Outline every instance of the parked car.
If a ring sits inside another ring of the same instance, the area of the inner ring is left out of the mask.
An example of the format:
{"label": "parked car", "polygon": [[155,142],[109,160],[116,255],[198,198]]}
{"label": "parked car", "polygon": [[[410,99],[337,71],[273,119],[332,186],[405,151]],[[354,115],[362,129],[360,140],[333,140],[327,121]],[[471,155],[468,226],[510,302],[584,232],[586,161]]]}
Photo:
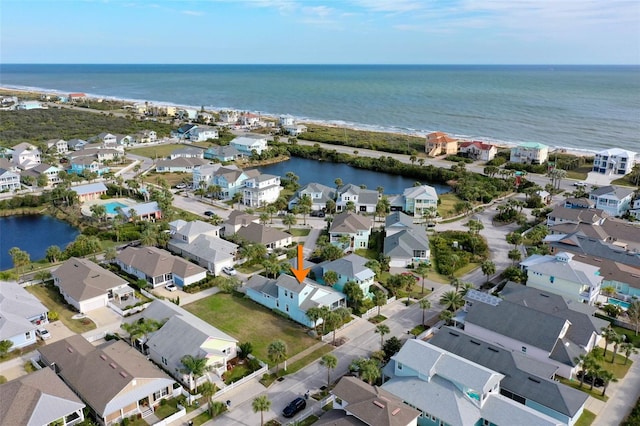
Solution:
{"label": "parked car", "polygon": [[[601,378],[596,376],[594,382],[594,378],[589,374],[585,374],[587,375],[584,375],[584,383],[590,385],[593,381],[593,385],[596,387],[600,387],[604,386],[604,382]],[[582,370],[577,373],[577,377],[579,381],[583,377],[584,371],[583,372]]]}
{"label": "parked car", "polygon": [[222,270],[225,274],[232,276],[234,276],[238,273],[237,272],[233,267],[223,267]]}
{"label": "parked car", "polygon": [[50,333],[47,329],[43,328],[40,328],[36,329],[36,335],[43,340],[46,340],[51,338],[51,334]]}
{"label": "parked car", "polygon": [[174,188],[179,189],[183,189],[187,188],[187,185],[184,183],[180,183],[174,186],[176,187]]}
{"label": "parked car", "polygon": [[172,283],[165,285],[165,289],[171,292],[177,291],[178,290],[177,286],[173,283]]}
{"label": "parked car", "polygon": [[209,211],[205,211],[204,214],[206,216],[211,217],[215,215],[215,212],[208,210]]}
{"label": "parked car", "polygon": [[286,418],[290,418],[296,415],[297,413],[306,408],[306,402],[304,398],[298,397],[289,403],[283,410],[282,415]]}
{"label": "parked car", "polygon": [[310,215],[313,217],[317,217],[321,218],[325,217],[325,212],[321,210],[315,210],[310,213]]}
{"label": "parked car", "polygon": [[586,187],[588,184],[585,182],[575,182],[574,181],[573,186],[578,187]]}

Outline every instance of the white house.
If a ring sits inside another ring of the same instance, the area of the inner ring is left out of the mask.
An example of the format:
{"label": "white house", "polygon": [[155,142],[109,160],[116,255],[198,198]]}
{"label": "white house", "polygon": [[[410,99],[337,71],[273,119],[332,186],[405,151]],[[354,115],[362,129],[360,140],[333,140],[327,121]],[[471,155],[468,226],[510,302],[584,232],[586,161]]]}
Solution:
{"label": "white house", "polygon": [[497,148],[495,145],[487,144],[477,141],[473,141],[469,142],[463,142],[459,144],[459,150],[458,152],[460,156],[482,161],[489,161],[493,159],[497,153]]}
{"label": "white house", "polygon": [[510,162],[524,164],[541,164],[547,161],[549,148],[548,146],[540,143],[526,142],[528,143],[522,143],[512,148],[510,156]]}
{"label": "white house", "polygon": [[19,190],[21,186],[20,179],[20,175],[8,169],[9,168],[0,167],[0,192],[6,191]]}
{"label": "white house", "polygon": [[261,207],[267,204],[275,202],[278,198],[282,189],[280,185],[280,177],[278,176],[267,174],[262,174],[248,179],[244,182],[243,197],[242,203],[247,206],[254,207]]}
{"label": "white house", "polygon": [[622,187],[610,185],[595,189],[589,193],[589,199],[596,203],[596,208],[601,209],[612,216],[620,216],[626,213],[630,208],[635,190],[632,188]]}
{"label": "white house", "polygon": [[230,142],[230,146],[235,148],[244,155],[249,156],[255,151],[257,154],[261,154],[265,150],[267,149],[267,141],[266,137],[259,135],[249,135],[237,137]]}
{"label": "white house", "polygon": [[68,142],[62,139],[51,139],[46,142],[46,145],[49,152],[53,151],[57,154],[66,154],[68,151]]}
{"label": "white house", "polygon": [[210,139],[219,139],[219,133],[217,128],[199,126],[190,133],[189,138],[192,142],[206,141]]}
{"label": "white house", "polygon": [[278,229],[260,224],[251,222],[248,225],[240,227],[237,232],[238,236],[250,242],[264,245],[268,249],[284,248],[290,246],[293,241],[291,235]]}
{"label": "white house", "polygon": [[427,185],[423,185],[419,186],[407,188],[403,191],[404,204],[403,209],[406,212],[414,215],[414,217],[419,218],[430,215],[430,211],[436,211],[438,203],[438,196],[435,188]]}
{"label": "white house", "polygon": [[595,153],[592,171],[602,174],[608,174],[625,175],[631,172],[636,162],[636,152],[618,148],[612,148]]}
{"label": "white house", "polygon": [[21,169],[25,170],[36,166],[41,163],[41,154],[39,149],[35,146],[26,142],[23,142],[13,147],[12,161],[15,165]]}
{"label": "white house", "polygon": [[289,115],[281,115],[279,118],[279,125],[282,127],[291,126],[295,124],[295,120],[293,116]]}
{"label": "white house", "polygon": [[195,158],[204,159],[204,150],[200,148],[187,146],[188,147],[183,147],[172,151],[170,155],[170,159],[183,158]]}
{"label": "white house", "polygon": [[12,344],[10,350],[22,348],[36,343],[37,338],[35,331],[38,327],[48,323],[48,310],[38,299],[15,282],[8,282],[0,281],[0,341],[9,340]]}
{"label": "white house", "polygon": [[219,116],[220,121],[223,123],[235,123],[238,121],[239,117],[239,113],[238,111],[230,110],[226,110],[224,111],[220,111]]}
{"label": "white house", "polygon": [[338,212],[346,210],[347,204],[352,202],[355,206],[355,212],[374,213],[378,201],[381,195],[375,190],[364,189],[352,184],[346,184],[339,188],[338,193],[338,198],[336,202],[336,208]]}
{"label": "white house", "polygon": [[285,126],[283,128],[285,132],[291,136],[296,137],[303,133],[307,132],[307,127],[303,125],[299,124],[295,125]]}

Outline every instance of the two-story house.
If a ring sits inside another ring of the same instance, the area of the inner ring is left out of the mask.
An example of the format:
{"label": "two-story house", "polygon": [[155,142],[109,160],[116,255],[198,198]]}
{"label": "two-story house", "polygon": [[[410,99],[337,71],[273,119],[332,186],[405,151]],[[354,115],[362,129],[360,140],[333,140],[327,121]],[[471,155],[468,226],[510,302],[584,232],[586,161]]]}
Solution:
{"label": "two-story house", "polygon": [[242,157],[242,153],[234,147],[230,146],[213,146],[205,150],[204,155],[204,159],[217,160],[221,162],[228,162],[233,161]]}
{"label": "two-story house", "polygon": [[152,143],[156,142],[157,138],[157,134],[155,131],[151,130],[144,130],[139,132],[135,135],[135,139],[137,143]]}
{"label": "two-story house", "polygon": [[275,202],[278,198],[282,189],[280,185],[280,176],[278,176],[267,174],[261,174],[257,176],[249,178],[244,182],[243,197],[242,203],[247,206],[252,207],[261,207],[267,204]]}
{"label": "two-story house", "polygon": [[459,151],[458,155],[476,160],[485,161],[489,161],[493,159],[497,153],[497,146],[477,141],[472,141],[470,142],[463,142],[459,144]]}
{"label": "two-story house", "polygon": [[185,146],[187,147],[182,147],[172,151],[169,158],[171,159],[182,158],[197,158],[204,159],[204,149],[197,147]]}
{"label": "two-story house", "polygon": [[511,148],[510,159],[510,163],[529,164],[534,164],[532,165],[542,164],[547,161],[549,148],[548,146],[540,143],[527,142]]}
{"label": "two-story house", "polygon": [[[10,167],[4,167],[0,166],[0,192],[9,191],[19,190],[21,187],[20,179],[20,175],[14,171],[10,170]],[[4,158],[0,160],[5,160]]]}
{"label": "two-story house", "polygon": [[610,185],[592,190],[589,194],[589,199],[596,203],[596,208],[601,209],[610,215],[618,217],[626,213],[630,208],[635,190],[633,188],[614,186]]}
{"label": "two-story house", "polygon": [[238,121],[240,113],[238,111],[232,110],[225,110],[219,112],[219,118],[220,122],[225,123],[232,124],[230,123],[235,123]]}
{"label": "two-story house", "polygon": [[215,140],[219,138],[219,133],[217,128],[211,127],[198,126],[194,131],[192,131],[189,137],[190,141],[195,142],[200,142],[210,140]]}
{"label": "two-story house", "polygon": [[427,216],[430,216],[430,211],[436,211],[438,203],[438,195],[434,187],[426,185],[422,185],[404,189],[402,196],[404,201],[403,210],[404,211],[409,214],[413,214],[414,217],[419,218]]}
{"label": "two-story house", "polygon": [[558,294],[570,300],[591,305],[595,303],[600,292],[602,278],[598,267],[590,265],[574,260],[574,254],[561,252],[554,255],[533,255],[522,261],[520,265],[527,273],[527,285],[532,287]]}
{"label": "two-story house", "polygon": [[221,228],[202,221],[197,221],[187,222],[183,220],[177,220],[169,223],[171,238],[168,244],[168,249],[177,254],[195,262],[215,275],[219,275],[224,267],[233,267],[238,250],[238,245],[227,241],[220,238],[220,232]]}
{"label": "two-story house", "polygon": [[237,193],[243,193],[245,182],[251,176],[251,173],[241,170],[236,167],[224,166],[214,172],[212,185],[218,185],[220,188],[220,192],[218,195],[223,199],[231,199]]}
{"label": "two-story house", "polygon": [[117,136],[113,134],[106,132],[102,132],[94,138],[97,142],[98,140],[104,148],[114,148],[118,145]]}
{"label": "two-story house", "polygon": [[94,155],[80,155],[71,157],[69,162],[70,166],[69,173],[73,173],[79,175],[83,175],[88,172],[95,173],[99,176],[109,172],[109,167],[100,163]]}
{"label": "two-story house", "polygon": [[247,226],[252,223],[259,224],[259,217],[245,213],[245,211],[233,210],[229,215],[226,221],[222,224],[221,235],[224,236],[228,236],[232,235],[236,233],[243,227]]}
{"label": "two-story house", "polygon": [[69,149],[67,141],[66,141],[62,139],[51,139],[46,142],[46,147],[47,145],[48,152],[52,152],[54,153],[63,155],[67,153]]}
{"label": "two-story house", "polygon": [[312,328],[321,323],[319,319],[315,324],[305,315],[309,308],[325,306],[332,310],[346,306],[346,295],[330,287],[321,285],[307,278],[300,284],[294,276],[283,274],[276,279],[266,278],[260,275],[253,275],[246,284],[246,294],[249,298],[266,307],[284,314],[300,324]]}
{"label": "two-story house", "polygon": [[610,149],[606,149],[595,154],[592,171],[597,173],[604,174],[626,175],[631,172],[636,162],[636,152],[618,148],[612,148]]}
{"label": "two-story house", "polygon": [[351,184],[346,184],[339,188],[338,193],[338,197],[336,203],[336,210],[339,212],[346,210],[348,204],[353,203],[355,207],[355,212],[374,213],[378,201],[380,197],[380,195],[377,191],[373,190],[364,189],[358,186]]}
{"label": "two-story house", "polygon": [[455,155],[458,151],[458,139],[450,137],[445,133],[437,131],[439,132],[432,132],[426,136],[426,140],[425,151],[427,155],[433,157],[441,155]]}
{"label": "two-story house", "polygon": [[352,251],[361,248],[368,248],[373,223],[372,218],[355,214],[351,212],[343,212],[336,215],[331,223],[329,231],[330,243],[342,248],[345,251]]}
{"label": "two-story house", "polygon": [[239,152],[245,156],[251,156],[254,151],[259,155],[265,150],[267,149],[267,140],[265,136],[259,135],[249,135],[237,137],[230,142],[230,146],[236,148]]}
{"label": "two-story house", "polygon": [[317,183],[309,183],[298,190],[289,202],[288,205],[289,210],[292,210],[300,201],[304,196],[308,196],[311,200],[311,210],[316,211],[325,210],[327,201],[335,199],[336,189]]}
{"label": "two-story house", "polygon": [[327,272],[332,271],[336,273],[338,280],[332,287],[337,290],[342,292],[347,282],[354,282],[360,287],[365,297],[369,297],[370,287],[374,284],[375,274],[371,269],[366,266],[367,259],[355,254],[350,254],[342,258],[332,261],[324,262],[319,264],[313,268],[317,281],[322,284],[326,284],[324,280],[324,276]]}
{"label": "two-story house", "polygon": [[424,227],[413,223],[413,218],[401,212],[397,211],[387,216],[385,223],[385,236],[383,246],[383,253],[389,257],[389,265],[393,267],[405,267],[412,264],[426,263],[430,263],[430,249],[429,240]]}
{"label": "two-story house", "polygon": [[23,172],[21,176],[29,176],[33,178],[36,185],[38,180],[43,175],[46,179],[46,186],[56,185],[61,182],[61,180],[58,175],[62,169],[58,167],[48,164],[42,163],[38,165]]}
{"label": "two-story house", "polygon": [[390,393],[421,412],[420,425],[431,426],[449,425],[451,426],[514,425],[559,426],[562,422],[500,394],[501,383],[505,375],[451,353],[424,341],[410,338],[397,354],[393,356],[383,373],[391,379],[382,385],[382,389]]}
{"label": "two-story house", "polygon": [[556,206],[551,212],[547,214],[547,226],[551,227],[563,224],[577,224],[581,223],[592,224],[601,224],[610,215],[601,209],[589,208],[571,208],[564,206]]}
{"label": "two-story house", "polygon": [[38,327],[48,323],[48,310],[38,299],[15,282],[0,282],[0,324],[0,341],[10,341],[12,344],[10,350],[18,349],[35,344],[37,339],[35,331]]}
{"label": "two-story house", "polygon": [[23,170],[29,169],[36,166],[41,163],[41,153],[39,149],[35,146],[27,142],[23,142],[13,147],[12,162],[18,167]]}

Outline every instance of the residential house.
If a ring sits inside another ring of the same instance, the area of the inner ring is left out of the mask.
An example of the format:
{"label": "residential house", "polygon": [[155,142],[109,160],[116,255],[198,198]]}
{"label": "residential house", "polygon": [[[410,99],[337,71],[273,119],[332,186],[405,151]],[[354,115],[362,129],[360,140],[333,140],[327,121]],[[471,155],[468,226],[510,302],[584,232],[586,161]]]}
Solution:
{"label": "residential house", "polygon": [[173,160],[177,158],[195,158],[204,159],[204,149],[197,147],[185,146],[172,151],[169,158]]}
{"label": "residential house", "polygon": [[362,425],[385,426],[417,426],[420,412],[406,404],[401,400],[378,386],[372,386],[357,378],[350,376],[343,376],[331,391],[334,397],[333,408],[321,416],[315,424],[319,426],[351,425],[356,426]]}
{"label": "residential house", "polygon": [[618,148],[612,148],[610,149],[606,149],[595,154],[592,171],[597,173],[604,174],[625,175],[631,172],[636,162],[636,152]]}
{"label": "residential house", "polygon": [[269,279],[259,275],[253,275],[246,284],[246,295],[252,300],[272,310],[276,310],[286,315],[293,320],[308,327],[314,327],[322,321],[320,320],[315,324],[307,317],[306,313],[310,308],[326,306],[331,310],[346,306],[346,296],[330,287],[323,286],[307,278],[300,284],[295,277],[283,273],[276,279]]}
{"label": "residential house", "polygon": [[413,223],[413,218],[401,212],[397,211],[387,216],[385,223],[385,235],[383,248],[383,252],[385,256],[389,257],[389,265],[393,267],[405,267],[423,262],[430,263],[430,249],[429,240],[424,227]]}
{"label": "residential house", "polygon": [[175,115],[177,119],[184,120],[194,120],[196,119],[198,114],[198,110],[191,108],[179,108],[181,109],[177,109]]}
{"label": "residential house", "polygon": [[299,124],[293,124],[295,125],[283,126],[284,132],[293,137],[297,137],[303,133],[307,132],[307,126]]}
{"label": "residential house", "polygon": [[133,292],[126,280],[107,270],[87,259],[81,259],[72,257],[66,261],[52,272],[54,285],[58,288],[61,294],[66,301],[81,313],[86,313],[93,310],[108,306],[109,301],[118,300]]}
{"label": "residential house", "polygon": [[174,159],[166,159],[157,161],[156,166],[156,171],[160,173],[166,173],[164,172],[175,173],[181,172],[184,173],[193,173],[193,169],[200,167],[205,164],[209,164],[206,160],[198,158],[191,158],[179,157]]}
{"label": "residential house", "polygon": [[534,143],[528,142],[526,143],[522,143],[515,147],[511,148],[510,159],[510,163],[529,164],[534,164],[532,165],[542,164],[547,161],[549,148],[548,146],[540,143]]}
{"label": "residential house", "polygon": [[527,273],[527,285],[532,287],[558,294],[570,300],[591,305],[595,303],[600,292],[602,278],[598,267],[573,260],[574,254],[561,252],[554,255],[533,255],[522,261],[520,265]]}
{"label": "residential house", "polygon": [[493,159],[497,153],[497,148],[495,145],[487,144],[477,141],[473,141],[469,142],[463,142],[459,144],[458,155],[464,157],[470,158],[474,160],[489,161]]}
{"label": "residential house", "polygon": [[597,204],[593,201],[582,197],[578,198],[574,197],[569,197],[564,200],[564,208],[581,209],[595,209]]}
{"label": "residential house", "polygon": [[200,142],[210,140],[215,140],[219,139],[219,133],[217,128],[209,127],[199,126],[191,132],[189,136],[190,141],[195,142]]}
{"label": "residential house", "polygon": [[214,176],[217,171],[223,166],[220,164],[205,164],[201,166],[193,169],[193,188],[195,189],[203,187],[205,188],[210,185],[214,185]]}
{"label": "residential house", "polygon": [[154,409],[161,404],[161,400],[173,397],[174,380],[144,357],[138,350],[121,340],[111,341],[97,347],[93,345],[80,335],[74,335],[63,340],[51,343],[38,349],[42,363],[50,367],[86,404],[99,424],[108,426],[121,424],[122,420],[139,414],[144,418],[153,413]]}
{"label": "residential house", "polygon": [[222,236],[229,236],[235,234],[243,227],[247,226],[252,223],[257,224],[259,223],[259,219],[257,216],[248,214],[243,211],[233,210],[229,215],[227,219],[223,224],[222,231]]}
{"label": "residential house", "polygon": [[32,100],[23,100],[14,106],[15,111],[16,110],[22,110],[43,109],[47,109],[47,107],[44,107],[43,104],[38,101]]}
{"label": "residential house", "polygon": [[86,95],[85,93],[70,93],[67,98],[70,102],[73,102],[85,100],[87,96]]}
{"label": "residential house", "polygon": [[268,148],[267,145],[267,140],[265,136],[259,135],[249,135],[237,137],[230,141],[230,145],[238,150],[242,154],[246,156],[251,156],[254,151],[259,155]]}
{"label": "residential house", "polygon": [[162,217],[162,211],[159,205],[156,201],[135,204],[126,208],[121,209],[120,212],[127,220],[134,220],[151,221],[160,220]]}
{"label": "residential house", "polygon": [[404,200],[403,211],[410,214],[417,218],[433,216],[431,212],[436,212],[438,203],[438,195],[434,187],[426,185],[407,188],[403,191],[403,198]]}
{"label": "residential house", "polygon": [[640,194],[639,197],[634,200],[629,211],[630,215],[636,219],[636,220],[640,220]]}
{"label": "residential house", "polygon": [[[189,375],[184,373],[184,369],[181,361],[184,356],[202,357],[207,360],[207,367],[211,368],[212,372],[220,377],[227,371],[228,362],[237,356],[237,340],[177,305],[167,300],[156,299],[140,314],[133,318],[134,322],[139,317],[154,320],[163,324],[157,331],[151,333],[144,345],[144,349],[152,360],[184,385],[190,387]],[[208,379],[207,374],[194,380],[194,389]]]}
{"label": "residential house", "polygon": [[48,152],[53,152],[57,154],[65,154],[67,153],[69,149],[67,141],[66,141],[62,139],[52,139],[45,142],[46,146],[47,146]]}
{"label": "residential house", "polygon": [[603,210],[610,215],[618,217],[624,215],[630,208],[635,191],[633,188],[614,186],[610,185],[592,190],[589,194],[589,199],[596,203],[596,207]]}
{"label": "residential house", "polygon": [[605,219],[609,217],[608,213],[601,209],[594,209],[588,208],[582,209],[574,208],[570,208],[563,206],[556,206],[551,212],[547,214],[547,226],[551,227],[562,224],[575,224],[584,223],[593,225],[603,223]]}
{"label": "residential house", "polygon": [[252,207],[261,207],[274,202],[278,199],[280,193],[283,188],[280,185],[280,176],[278,176],[267,174],[261,174],[257,176],[249,178],[244,182],[243,197],[242,203],[247,206]]}
{"label": "residential house", "polygon": [[325,210],[327,201],[331,200],[335,200],[336,189],[318,183],[312,182],[299,189],[289,202],[288,205],[289,210],[293,209],[306,194],[311,200],[311,210],[316,211]]}
{"label": "residential house", "polygon": [[365,297],[369,297],[370,287],[374,284],[375,274],[371,269],[366,266],[368,259],[355,254],[350,254],[342,258],[332,261],[324,262],[314,267],[313,270],[316,276],[316,281],[322,284],[326,284],[324,280],[324,275],[331,270],[337,274],[339,280],[331,286],[340,292],[344,292],[344,287],[347,282],[354,282],[360,287]]}
{"label": "residential house", "polygon": [[426,136],[426,142],[425,151],[427,155],[433,157],[441,155],[455,155],[458,151],[458,139],[452,138],[442,132],[432,132]]}
{"label": "residential house", "polygon": [[[0,166],[0,192],[19,190],[21,188],[20,177],[18,173],[11,171],[9,167]],[[0,159],[1,160],[5,159]]]}
{"label": "residential house", "polygon": [[106,195],[107,191],[107,188],[104,183],[100,182],[98,183],[94,183],[75,186],[70,188],[78,195],[79,202],[82,203],[89,201],[100,199],[101,195]]}
{"label": "residential house", "polygon": [[134,144],[135,140],[133,136],[129,135],[116,134],[116,146],[119,147],[129,146]]}
{"label": "residential house", "polygon": [[98,161],[94,155],[82,155],[78,156],[74,156],[70,158],[70,168],[67,172],[72,173],[79,175],[83,175],[88,172],[95,173],[99,176],[109,172],[109,167],[102,164]]}
{"label": "residential house", "polygon": [[37,180],[42,176],[45,176],[47,181],[47,186],[55,185],[63,181],[58,177],[59,173],[62,169],[58,167],[48,164],[42,163],[38,165],[23,172],[21,176],[31,176],[34,180],[34,184],[37,184]]}
{"label": "residential house", "polygon": [[84,140],[78,139],[72,139],[67,142],[68,148],[69,150],[78,151],[82,149],[88,142]]}
{"label": "residential house", "polygon": [[41,154],[39,149],[35,146],[29,143],[23,142],[13,147],[12,160],[13,164],[14,164],[21,169],[24,170],[34,167],[41,163]]}
{"label": "residential house", "polygon": [[177,131],[172,132],[172,136],[177,138],[181,141],[188,140],[191,134],[198,126],[194,124],[185,124],[181,126],[176,130]]}
{"label": "residential house", "polygon": [[145,280],[152,288],[163,286],[169,284],[174,284],[180,287],[187,286],[206,279],[206,270],[199,266],[179,257],[175,256],[164,250],[153,247],[128,247],[119,253],[115,260],[115,262],[121,269],[130,274],[135,276],[139,279]]}
{"label": "residential house", "polygon": [[102,132],[95,137],[94,140],[100,142],[101,145],[105,148],[115,148],[118,144],[117,136],[113,134],[106,132]]}
{"label": "residential house", "polygon": [[554,293],[514,283],[508,283],[500,294],[503,299],[493,297],[489,303],[485,293],[466,306],[467,312],[464,321],[464,330],[468,334],[511,351],[522,353],[526,356],[553,366],[558,369],[555,374],[567,378],[574,378],[578,368],[577,358],[589,352],[599,343],[601,330],[609,323],[593,316],[597,308],[571,300],[567,300]]}
{"label": "residential house", "polygon": [[260,122],[260,116],[252,113],[246,113],[240,114],[239,120],[241,125],[251,127],[257,126]]}
{"label": "residential house", "polygon": [[370,217],[363,216],[350,212],[344,212],[336,215],[331,223],[329,231],[330,239],[331,244],[341,247],[346,251],[352,251],[361,248],[368,248],[373,221]]}
{"label": "residential house", "polygon": [[391,378],[382,385],[383,389],[421,412],[419,424],[431,426],[446,425],[454,426],[485,425],[535,425],[558,426],[562,422],[500,394],[501,383],[505,375],[490,369],[421,340],[409,339],[397,354],[392,357],[383,374]]}
{"label": "residential house", "polygon": [[237,111],[231,110],[227,110],[225,111],[220,111],[219,114],[219,118],[222,123],[234,123],[238,122],[239,116],[239,112]]}
{"label": "residential house", "polygon": [[38,426],[48,425],[71,426],[85,421],[83,410],[86,406],[74,392],[60,379],[52,369],[44,368],[0,385],[0,425],[15,425]]}
{"label": "residential house", "polygon": [[238,192],[242,194],[244,189],[245,181],[249,178],[251,174],[235,167],[228,166],[224,166],[219,168],[214,172],[212,185],[218,185],[220,188],[219,196],[224,199],[232,199],[234,195]]}
{"label": "residential house", "polygon": [[197,119],[199,122],[208,124],[213,123],[215,118],[213,114],[206,112],[200,111],[199,113],[198,111]]}
{"label": "residential house", "polygon": [[578,224],[566,223],[549,227],[550,235],[565,234],[570,234],[575,232],[579,232],[592,239],[604,242],[628,251],[633,251],[640,252],[640,225],[617,218],[607,217],[604,221],[593,223],[576,223]]}
{"label": "residential house", "polygon": [[206,159],[217,160],[221,162],[227,162],[234,161],[242,157],[242,154],[235,148],[231,146],[214,146],[207,149],[204,153],[204,158]]}
{"label": "residential house", "polygon": [[280,127],[284,127],[291,126],[295,124],[295,120],[293,116],[289,115],[280,115],[278,123]]}
{"label": "residential house", "polygon": [[35,331],[38,327],[48,323],[48,310],[38,299],[15,282],[8,282],[0,281],[0,341],[9,340],[12,344],[10,350],[22,348],[36,343],[37,339]]}
{"label": "residential house", "polygon": [[238,245],[227,241],[220,238],[220,227],[201,221],[186,222],[182,220],[178,220],[170,223],[170,228],[171,238],[168,244],[168,248],[170,251],[195,262],[215,275],[220,275],[223,267],[233,267],[238,250]]}
{"label": "residential house", "polygon": [[135,135],[135,139],[137,143],[152,143],[156,142],[157,138],[157,133],[153,130],[144,130],[139,132]]}
{"label": "residential house", "polygon": [[497,345],[490,344],[459,329],[450,327],[444,327],[430,339],[429,343],[442,349],[492,370],[501,372],[505,376],[500,383],[500,394],[506,397],[556,419],[567,425],[574,425],[583,413],[588,397],[585,393],[554,380],[556,368],[519,352],[509,350]]}
{"label": "residential house", "polygon": [[293,241],[291,235],[276,228],[275,228],[252,222],[245,226],[240,227],[237,232],[237,235],[243,239],[252,243],[262,244],[268,249],[284,248],[290,246]]}
{"label": "residential house", "polygon": [[355,207],[355,211],[365,213],[374,213],[379,199],[380,195],[377,191],[373,190],[364,189],[358,186],[351,184],[346,184],[339,188],[338,193],[338,197],[336,203],[336,209],[338,212],[345,211],[349,203],[353,203]]}

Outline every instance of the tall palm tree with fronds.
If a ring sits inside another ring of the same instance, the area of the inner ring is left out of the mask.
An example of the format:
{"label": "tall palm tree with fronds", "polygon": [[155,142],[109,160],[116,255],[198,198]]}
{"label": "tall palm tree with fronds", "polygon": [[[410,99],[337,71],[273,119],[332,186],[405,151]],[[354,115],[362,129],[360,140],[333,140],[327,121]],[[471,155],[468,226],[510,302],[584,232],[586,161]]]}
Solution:
{"label": "tall palm tree with fronds", "polygon": [[324,365],[327,369],[327,388],[329,388],[331,382],[330,378],[331,370],[336,368],[338,361],[337,357],[333,354],[329,353],[322,356],[321,361],[321,365]]}
{"label": "tall palm tree with fronds", "polygon": [[448,291],[443,294],[438,302],[442,305],[448,310],[454,312],[456,311],[464,305],[464,300],[462,296],[456,291]]}
{"label": "tall palm tree with fronds", "polygon": [[430,309],[431,307],[431,302],[426,298],[424,298],[419,301],[419,306],[422,310],[422,322],[421,322],[424,326],[425,322],[425,316],[426,310]]}
{"label": "tall palm tree with fronds", "polygon": [[390,333],[390,329],[388,325],[384,324],[378,324],[375,328],[375,333],[380,334],[380,338],[381,348],[382,349],[384,345],[384,335]]}
{"label": "tall palm tree with fronds", "polygon": [[261,395],[257,397],[252,401],[252,408],[255,413],[260,412],[261,420],[261,426],[265,425],[264,424],[264,412],[269,410],[271,407],[271,401],[269,400],[267,395]]}
{"label": "tall palm tree with fronds", "polygon": [[195,356],[188,354],[181,358],[181,363],[183,367],[180,371],[189,375],[189,404],[191,404],[191,392],[194,388],[194,385],[198,378],[203,376],[207,372],[211,370],[211,367],[207,365],[207,358],[200,356]]}
{"label": "tall palm tree with fronds", "polygon": [[278,339],[270,343],[267,348],[269,360],[276,364],[276,376],[278,375],[280,362],[287,360],[287,349],[286,345],[283,341]]}

